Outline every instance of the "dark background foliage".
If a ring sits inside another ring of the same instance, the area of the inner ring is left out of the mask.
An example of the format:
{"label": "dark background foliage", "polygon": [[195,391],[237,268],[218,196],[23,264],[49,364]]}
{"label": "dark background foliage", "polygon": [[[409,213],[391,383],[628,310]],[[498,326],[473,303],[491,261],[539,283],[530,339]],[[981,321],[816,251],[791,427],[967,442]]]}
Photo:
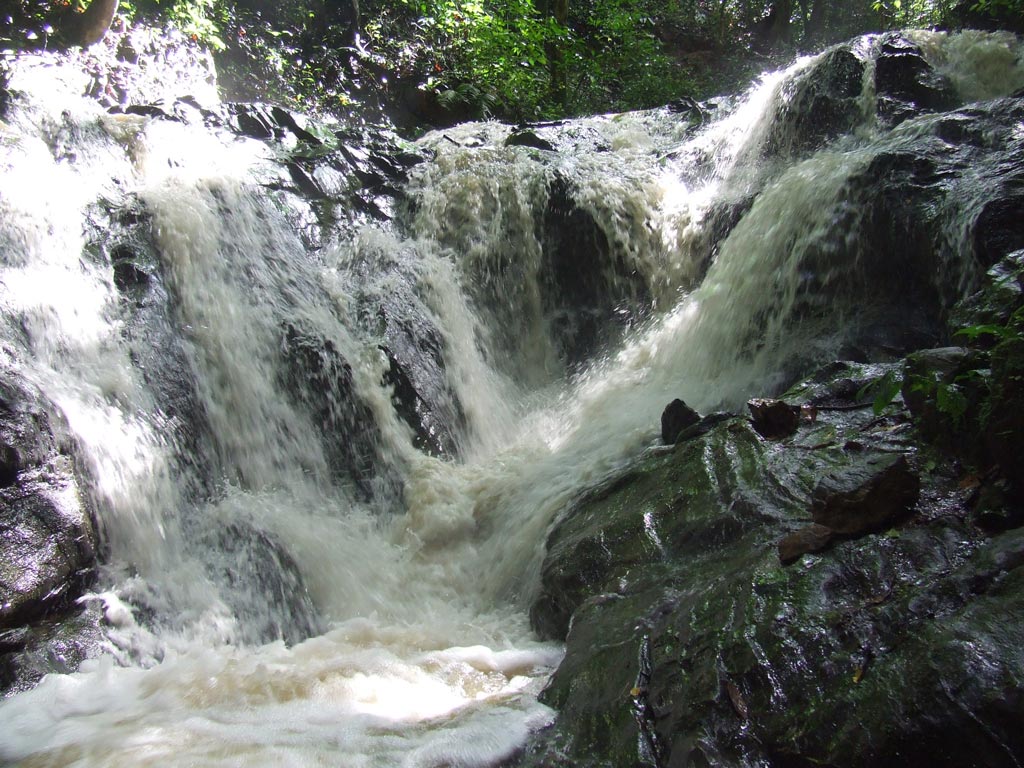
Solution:
{"label": "dark background foliage", "polygon": [[[321,112],[382,111],[409,127],[491,116],[522,121],[648,107],[683,97],[701,98],[735,89],[752,75],[801,50],[810,50],[860,33],[912,26],[1007,28],[1019,31],[1024,27],[1024,0],[613,0],[361,0],[300,0],[283,4],[268,0],[122,0],[115,25],[137,22],[173,25],[215,51],[222,84],[229,98],[283,101]],[[0,5],[0,47],[9,50],[63,47],[74,43],[69,24],[84,8],[70,0],[9,0]]]}

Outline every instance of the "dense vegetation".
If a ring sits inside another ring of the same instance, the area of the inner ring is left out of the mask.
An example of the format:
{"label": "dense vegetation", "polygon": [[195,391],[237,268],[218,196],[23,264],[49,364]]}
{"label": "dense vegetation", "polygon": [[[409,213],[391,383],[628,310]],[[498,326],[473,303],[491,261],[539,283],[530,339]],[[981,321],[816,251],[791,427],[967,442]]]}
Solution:
{"label": "dense vegetation", "polygon": [[[1021,26],[1024,0],[857,0],[841,3],[824,0],[413,0],[301,0],[284,4],[263,0],[121,0],[119,11],[124,20],[170,23],[216,50],[226,85],[241,98],[294,99],[332,113],[355,101],[402,110],[416,122],[433,122],[491,115],[520,120],[651,106],[686,95],[700,97],[731,88],[778,57],[868,31],[899,27],[939,25]],[[14,0],[1,16],[3,48],[52,47],[76,42],[63,31],[81,9],[68,0]]]}

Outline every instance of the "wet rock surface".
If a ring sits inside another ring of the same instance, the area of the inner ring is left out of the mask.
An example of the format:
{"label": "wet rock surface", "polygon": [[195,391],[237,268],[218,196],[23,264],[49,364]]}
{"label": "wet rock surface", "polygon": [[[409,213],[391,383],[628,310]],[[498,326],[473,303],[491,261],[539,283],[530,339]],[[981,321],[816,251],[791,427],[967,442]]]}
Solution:
{"label": "wet rock surface", "polygon": [[0,370],[0,444],[2,448],[3,474],[0,490],[0,690],[18,690],[30,687],[48,672],[72,671],[96,644],[95,622],[85,617],[74,601],[94,580],[99,544],[92,516],[81,492],[71,459],[62,450],[51,428],[51,417],[37,393],[9,370]]}
{"label": "wet rock surface", "polygon": [[321,437],[331,470],[339,477],[349,478],[367,500],[383,490],[379,485],[379,464],[376,460],[380,438],[379,431],[368,406],[357,396],[352,367],[334,341],[323,337],[311,329],[289,324],[283,334],[282,349],[287,365],[287,381],[283,382],[289,391],[308,408],[322,427]]}
{"label": "wet rock surface", "polygon": [[896,124],[921,111],[941,111],[952,108],[956,103],[956,98],[952,85],[927,62],[919,46],[900,33],[889,33],[883,37],[876,63],[875,80],[879,103],[879,112],[883,118]]}
{"label": "wet rock surface", "polygon": [[234,613],[239,616],[260,617],[260,623],[240,622],[240,634],[235,641],[260,644],[282,639],[291,646],[323,631],[312,600],[305,586],[297,564],[284,547],[271,535],[246,521],[233,521],[208,536],[215,536],[218,559],[209,566],[210,576],[228,588],[224,593]]}
{"label": "wet rock surface", "polygon": [[799,424],[800,416],[799,408],[783,401],[775,399],[756,398],[748,401],[748,408],[750,412],[754,429],[765,438],[774,439],[787,437],[796,431]]}
{"label": "wet rock surface", "polygon": [[0,579],[0,627],[12,627],[64,607],[77,596],[77,590],[91,579],[96,562],[97,538],[90,512],[80,491],[70,458],[60,451],[50,427],[50,418],[37,395],[7,370],[0,373],[0,442],[4,449],[4,482],[0,492],[3,513],[0,517],[0,536],[2,575]]}
{"label": "wet rock surface", "polygon": [[681,433],[699,423],[701,416],[680,399],[675,399],[666,407],[661,418],[661,433],[662,441],[667,444],[673,444],[679,441]]}
{"label": "wet rock surface", "polygon": [[813,523],[783,537],[780,541],[778,547],[779,560],[784,566],[796,561],[804,554],[815,553],[827,548],[836,535],[834,530],[824,525]]}
{"label": "wet rock surface", "polygon": [[886,364],[830,363],[780,398],[801,411],[795,430],[769,441],[738,415],[692,440],[645,455],[571,504],[549,536],[541,589],[530,614],[538,633],[566,640],[567,654],[541,698],[560,711],[559,720],[521,758],[524,766],[713,765],[828,766],[945,765],[1004,766],[1024,761],[1024,743],[1015,719],[1024,701],[1024,662],[1016,639],[1024,628],[1024,510],[1019,488],[1022,335],[1019,253],[1007,253],[986,273],[979,289],[951,313],[962,347],[939,347]]}
{"label": "wet rock surface", "polygon": [[413,432],[413,443],[420,450],[439,457],[454,458],[459,455],[458,435],[462,433],[466,422],[461,404],[447,377],[445,361],[445,341],[433,314],[418,293],[419,276],[409,267],[416,259],[400,260],[382,249],[367,245],[357,255],[348,269],[357,281],[359,323],[369,336],[377,338],[380,351],[386,356],[388,365],[384,375],[385,384],[391,388],[393,403],[397,413]]}
{"label": "wet rock surface", "polygon": [[847,47],[837,47],[816,64],[812,71],[789,86],[789,92],[785,94],[768,143],[769,152],[800,153],[815,149],[832,139],[848,132],[861,121],[861,108],[858,101],[861,92],[865,64],[859,56]]}
{"label": "wet rock surface", "polygon": [[617,253],[594,216],[577,204],[572,182],[556,172],[549,183],[547,200],[538,235],[542,250],[541,300],[553,337],[570,366],[577,366],[590,358],[627,325],[642,316],[643,308],[649,301],[648,289],[642,277],[627,267],[621,254]]}
{"label": "wet rock surface", "polygon": [[[557,725],[523,758],[524,765],[888,765],[896,753],[914,764],[1006,765],[1007,755],[1021,756],[1024,746],[1010,715],[1023,696],[1015,683],[1024,667],[1012,639],[1024,623],[1024,536],[1018,528],[991,537],[971,523],[972,493],[960,486],[955,460],[931,453],[898,398],[879,415],[858,405],[855,392],[887,369],[846,363],[833,365],[786,395],[788,402],[821,404],[815,419],[782,440],[767,441],[739,416],[722,423],[701,437],[644,458],[573,504],[551,534],[540,596],[532,608],[533,625],[545,636],[566,637],[567,656],[542,697],[561,712]],[[870,520],[866,526],[846,524],[854,497]],[[894,517],[873,518],[878,504],[891,506]],[[820,514],[831,504],[844,511],[838,516]],[[914,468],[928,464],[919,484]]]}
{"label": "wet rock surface", "polygon": [[906,455],[886,453],[862,453],[849,458],[843,466],[824,476],[817,484],[812,493],[812,517],[817,524],[825,526],[838,533],[854,535],[875,531],[900,522],[911,513],[920,493],[920,479],[916,471],[912,469]]}

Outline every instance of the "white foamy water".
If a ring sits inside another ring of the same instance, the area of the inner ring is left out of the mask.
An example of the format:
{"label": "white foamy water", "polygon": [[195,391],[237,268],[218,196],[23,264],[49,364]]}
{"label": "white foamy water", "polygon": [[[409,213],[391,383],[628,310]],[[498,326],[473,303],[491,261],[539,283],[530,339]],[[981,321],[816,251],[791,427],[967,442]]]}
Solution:
{"label": "white foamy water", "polygon": [[[786,83],[814,65],[810,57],[765,78],[740,102],[697,129],[664,112],[598,117],[567,124],[557,154],[501,145],[511,129],[493,123],[465,126],[423,139],[437,157],[417,171],[411,190],[417,203],[408,239],[371,227],[309,259],[288,218],[258,184],[270,154],[264,143],[215,135],[198,126],[141,118],[110,118],[82,102],[48,109],[32,96],[6,130],[0,191],[4,363],[37,385],[65,417],[100,517],[109,553],[106,574],[87,601],[104,608],[106,649],[72,675],[50,675],[34,689],[0,702],[0,761],[21,766],[492,766],[510,757],[555,716],[536,699],[563,650],[532,635],[525,612],[535,592],[546,532],[569,500],[654,442],[660,411],[677,396],[703,411],[735,404],[787,377],[783,365],[795,355],[828,356],[843,309],[803,325],[792,320],[815,271],[815,291],[842,283],[844,273],[820,268],[842,235],[831,226],[844,211],[844,183],[880,153],[913,139],[913,127],[876,142],[868,109],[860,135],[783,165],[762,162],[772,111]],[[650,288],[642,322],[567,380],[540,296],[543,263],[538,224],[553,173],[568,181],[621,262]],[[164,413],[138,361],[155,341],[124,333],[129,318],[104,257],[88,252],[86,216],[97,198],[119,204],[137,198],[152,219],[153,241],[181,344],[180,373],[195,384],[193,413]],[[444,385],[462,409],[458,461],[421,454],[381,382],[388,367],[358,297],[405,293],[415,297],[417,316],[437,330],[444,356]],[[292,330],[345,360],[351,393],[368,415],[360,435],[334,433],[329,422],[350,404],[340,395],[295,391],[296,362],[286,347]],[[980,50],[987,62],[970,78],[989,81],[1004,42],[938,37],[925,41],[944,62]],[[377,472],[363,487],[335,472],[330,451],[359,437]],[[717,206],[745,206],[745,215],[712,255],[705,227]],[[303,621],[298,642],[262,642]],[[194,464],[181,460],[193,441],[200,449]]]}

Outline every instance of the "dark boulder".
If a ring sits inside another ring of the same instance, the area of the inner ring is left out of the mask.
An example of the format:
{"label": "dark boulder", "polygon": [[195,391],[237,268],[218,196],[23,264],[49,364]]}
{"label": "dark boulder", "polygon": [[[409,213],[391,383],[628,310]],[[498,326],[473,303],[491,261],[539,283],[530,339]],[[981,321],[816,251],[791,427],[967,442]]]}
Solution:
{"label": "dark boulder", "polygon": [[94,624],[81,618],[82,611],[74,602],[94,581],[99,542],[92,514],[80,489],[71,459],[64,452],[51,427],[53,417],[38,392],[11,370],[0,371],[0,444],[3,448],[4,478],[0,493],[0,690],[20,690],[31,686],[46,672],[72,672],[95,644]]}
{"label": "dark boulder", "polygon": [[863,87],[864,61],[847,46],[839,46],[828,53],[810,70],[788,84],[773,122],[766,148],[769,155],[786,155],[803,153],[814,150],[835,139],[850,132],[863,118],[859,100]]}
{"label": "dark boulder", "polygon": [[592,214],[577,204],[572,181],[557,172],[549,182],[547,198],[538,235],[542,250],[541,283],[541,300],[555,343],[570,366],[580,365],[630,324],[642,317],[649,302],[649,290],[643,278],[628,266],[624,255],[618,251]]}
{"label": "dark boulder", "polygon": [[[883,147],[845,181],[843,195],[837,199],[828,232],[809,248],[802,265],[808,281],[801,287],[794,315],[805,321],[844,307],[845,356],[866,360],[889,360],[915,350],[939,345],[948,337],[947,316],[967,287],[979,284],[985,269],[1018,245],[1019,227],[1014,217],[1024,161],[1020,145],[1006,131],[1006,126],[1024,118],[1024,105],[1012,100],[998,100],[950,113],[917,117],[914,138]],[[954,143],[940,136],[956,115],[990,134],[980,147],[972,133]],[[961,218],[963,229],[952,244],[947,234],[950,214]]]}
{"label": "dark boulder", "polygon": [[398,415],[412,429],[414,446],[434,456],[452,458],[459,455],[461,438],[466,426],[466,418],[457,394],[448,378],[445,340],[434,316],[417,290],[419,280],[415,272],[417,254],[406,249],[397,254],[367,244],[358,254],[349,269],[356,282],[356,301],[360,326],[386,356],[388,364],[383,383],[391,388],[393,404]]}
{"label": "dark boulder", "polygon": [[94,607],[71,607],[68,611],[52,617],[46,617],[27,625],[8,630],[0,630],[0,695],[8,695],[31,689],[47,674],[69,674],[77,671],[82,662],[95,655],[103,639],[99,611]]}
{"label": "dark boulder", "polygon": [[[1024,305],[1024,250],[1019,250],[1006,256],[987,271],[981,288],[957,304],[950,316],[949,326],[956,331],[970,327],[1005,326],[1010,320],[1014,312]],[[972,342],[976,346],[991,348],[997,340],[990,334],[978,334]]]}
{"label": "dark boulder", "polygon": [[62,453],[50,427],[50,417],[38,393],[11,371],[3,371],[0,380],[0,441],[6,453],[6,481],[0,491],[0,544],[3,548],[0,557],[0,627],[9,627],[66,606],[93,576],[98,542],[90,511],[80,490],[70,458]]}
{"label": "dark boulder", "polygon": [[931,112],[948,110],[955,106],[957,99],[951,84],[927,62],[918,46],[899,33],[890,33],[884,37],[876,62],[875,79],[880,115],[894,125],[922,111]]}
{"label": "dark boulder", "polygon": [[221,594],[238,619],[239,631],[235,640],[256,645],[282,639],[291,646],[322,631],[318,615],[296,562],[283,546],[274,536],[246,521],[233,521],[207,533],[206,548],[214,557],[207,567],[211,578],[225,587]]}
{"label": "dark boulder", "polygon": [[522,146],[547,151],[554,151],[555,147],[552,143],[541,137],[534,131],[526,128],[514,130],[504,142],[504,146]]}
{"label": "dark boulder", "polygon": [[797,430],[800,420],[800,408],[791,405],[783,400],[759,398],[753,398],[747,404],[751,415],[752,423],[756,431],[767,439],[781,439],[789,436]]}
{"label": "dark boulder", "polygon": [[88,231],[90,243],[111,270],[122,314],[122,335],[163,419],[163,428],[177,465],[194,478],[198,495],[209,492],[220,478],[213,476],[215,464],[207,455],[209,424],[199,395],[189,342],[181,335],[173,291],[164,273],[151,214],[141,200],[129,196],[119,208],[109,210],[103,220],[93,221]]}
{"label": "dark boulder", "polygon": [[[1012,194],[990,200],[984,204],[976,220],[974,231],[974,251],[981,265],[985,268],[990,267],[1009,254],[1024,249],[1024,194]],[[1017,168],[1016,181],[1024,183],[1024,162]]]}
{"label": "dark boulder", "polygon": [[[1024,761],[1024,743],[1014,715],[1024,703],[1024,664],[1017,641],[1024,626],[1024,535],[1019,528],[990,537],[966,521],[970,509],[953,463],[940,463],[918,480],[906,459],[906,411],[896,406],[877,416],[871,409],[841,407],[856,395],[841,393],[845,380],[857,385],[871,370],[844,363],[794,391],[822,401],[817,420],[786,444],[763,441],[741,418],[722,422],[699,438],[640,459],[572,504],[549,535],[540,593],[530,615],[542,635],[566,638],[566,656],[541,698],[559,711],[557,722],[519,760],[523,766],[701,765],[888,766],[897,755],[916,764],[998,766]],[[849,511],[856,498],[864,502],[862,522],[850,527],[848,513],[834,516],[858,537],[834,534],[830,526],[806,523],[814,499],[821,509]],[[890,527],[885,534],[865,533],[864,528]],[[874,502],[890,509],[876,517]],[[919,514],[906,518],[915,498]]]}
{"label": "dark boulder", "polygon": [[334,342],[313,330],[289,323],[285,329],[282,341],[282,354],[287,364],[284,385],[296,400],[304,404],[319,426],[319,432],[330,467],[337,476],[351,480],[366,499],[372,498],[382,492],[388,494],[397,492],[390,478],[379,475],[382,463],[378,461],[381,436],[371,411],[356,391],[352,368]]}
{"label": "dark boulder", "polygon": [[1019,328],[1016,335],[1001,342],[991,351],[991,365],[992,385],[984,425],[989,455],[1000,467],[1013,488],[1018,502],[1024,501],[1024,339]]}
{"label": "dark boulder", "polygon": [[667,444],[674,444],[679,440],[680,434],[700,421],[700,414],[691,408],[683,401],[675,398],[664,410],[661,417],[661,433],[662,441]]}
{"label": "dark boulder", "polygon": [[839,534],[857,535],[878,530],[903,521],[911,513],[920,493],[920,478],[912,468],[904,455],[856,453],[843,466],[823,477],[812,492],[812,515],[815,523],[826,526]]}

